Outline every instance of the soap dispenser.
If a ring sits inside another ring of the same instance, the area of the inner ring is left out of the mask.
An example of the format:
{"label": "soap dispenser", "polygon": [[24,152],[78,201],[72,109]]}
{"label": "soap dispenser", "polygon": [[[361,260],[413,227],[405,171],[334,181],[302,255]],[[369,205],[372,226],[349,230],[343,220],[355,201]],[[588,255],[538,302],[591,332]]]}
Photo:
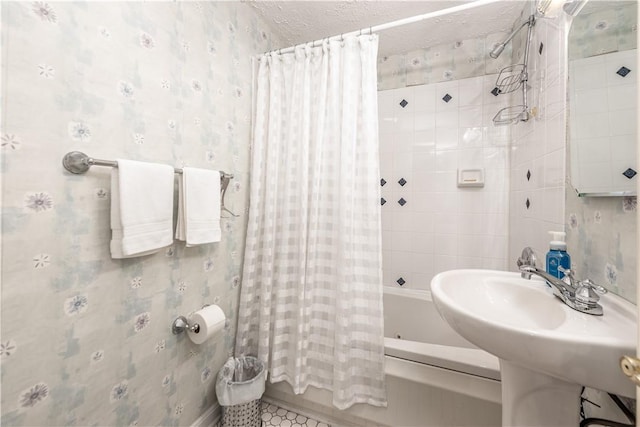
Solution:
{"label": "soap dispenser", "polygon": [[552,236],[552,240],[550,243],[550,249],[546,256],[546,269],[549,274],[560,279],[564,278],[564,273],[559,270],[559,266],[566,270],[571,269],[571,262],[569,254],[566,252],[567,248],[565,240],[566,232],[549,231]]}

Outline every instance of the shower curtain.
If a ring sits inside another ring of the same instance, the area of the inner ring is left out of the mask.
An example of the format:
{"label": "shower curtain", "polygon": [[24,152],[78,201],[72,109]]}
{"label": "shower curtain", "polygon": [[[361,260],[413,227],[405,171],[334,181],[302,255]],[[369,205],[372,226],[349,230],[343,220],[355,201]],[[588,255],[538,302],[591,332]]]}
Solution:
{"label": "shower curtain", "polygon": [[381,242],[376,73],[378,36],[367,35],[325,42],[319,47],[298,47],[290,54],[271,53],[260,57],[254,82],[254,130],[252,152],[250,204],[236,343],[236,355],[255,355],[267,364],[271,382],[287,381],[296,393],[303,393],[309,385],[333,391],[333,406],[344,409],[358,402],[385,407]]}

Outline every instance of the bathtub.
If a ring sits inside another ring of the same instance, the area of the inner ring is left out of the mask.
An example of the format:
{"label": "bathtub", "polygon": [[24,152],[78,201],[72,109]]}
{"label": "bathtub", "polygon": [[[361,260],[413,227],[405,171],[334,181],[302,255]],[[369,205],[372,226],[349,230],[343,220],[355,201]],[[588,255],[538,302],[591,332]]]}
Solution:
{"label": "bathtub", "polygon": [[325,420],[334,425],[369,426],[470,427],[501,425],[501,391],[499,363],[497,358],[479,349],[455,333],[439,315],[427,291],[400,289],[385,286],[384,293],[385,331],[385,367],[388,407],[375,407],[364,404],[358,404],[344,411],[333,408],[331,392],[309,386],[302,395],[295,395],[287,382],[267,383],[265,400],[314,418]]}
{"label": "bathtub", "polygon": [[433,302],[429,291],[384,287],[384,326],[387,373],[411,380],[419,377],[416,373],[416,369],[424,371],[424,382],[431,385],[444,387],[449,390],[500,403],[500,372],[498,358],[478,348],[456,333],[440,316]]}

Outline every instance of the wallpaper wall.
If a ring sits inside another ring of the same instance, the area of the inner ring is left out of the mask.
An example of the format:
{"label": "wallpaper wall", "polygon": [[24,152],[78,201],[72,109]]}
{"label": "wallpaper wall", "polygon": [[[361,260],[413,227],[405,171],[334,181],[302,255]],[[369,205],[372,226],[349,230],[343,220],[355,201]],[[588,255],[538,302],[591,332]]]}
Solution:
{"label": "wallpaper wall", "polygon": [[[251,103],[251,55],[270,49],[269,33],[248,6],[240,3],[150,2],[87,3],[7,2],[2,5],[2,233],[2,335],[1,346],[2,425],[189,425],[215,401],[214,384],[216,373],[233,348],[246,216]],[[224,218],[222,242],[188,249],[181,242],[150,256],[112,261],[109,252],[110,168],[93,167],[86,175],[73,176],[62,169],[61,157],[70,150],[79,150],[99,159],[125,158],[222,170],[235,174],[226,205],[242,217]],[[229,319],[224,334],[198,347],[183,336],[172,336],[170,326],[175,317],[199,309],[206,303],[220,304]]]}
{"label": "wallpaper wall", "polygon": [[584,8],[573,20],[571,24],[568,46],[569,52],[569,59],[584,58],[599,55],[606,53],[623,51],[637,48],[637,2],[633,0],[619,0],[615,2],[598,2],[588,3]]}
{"label": "wallpaper wall", "polygon": [[501,32],[473,39],[462,40],[447,44],[440,45],[396,55],[378,57],[378,90],[385,90],[417,85],[430,84],[498,73],[503,67],[510,65],[511,44],[508,45],[502,55],[497,59],[492,59],[487,55],[495,45],[503,40],[509,35]]}
{"label": "wallpaper wall", "polygon": [[[572,261],[579,277],[587,277],[632,302],[637,303],[636,291],[637,267],[636,257],[637,251],[636,235],[637,231],[637,197],[578,198],[574,189],[570,183],[566,187],[566,226],[568,247],[571,249]],[[572,21],[569,37],[569,59],[584,58],[609,52],[622,51],[636,48],[637,24],[637,2],[624,1],[617,6],[591,12],[586,8]]]}

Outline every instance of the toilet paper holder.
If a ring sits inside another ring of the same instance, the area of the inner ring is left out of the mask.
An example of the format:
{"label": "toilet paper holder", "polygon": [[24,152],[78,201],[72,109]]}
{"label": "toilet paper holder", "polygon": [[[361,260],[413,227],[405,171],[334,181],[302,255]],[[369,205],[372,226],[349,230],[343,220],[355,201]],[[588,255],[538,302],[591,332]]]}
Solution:
{"label": "toilet paper holder", "polygon": [[175,335],[179,334],[185,331],[190,331],[195,333],[199,333],[200,329],[200,325],[197,323],[190,325],[187,320],[185,316],[178,316],[174,321],[172,325],[172,333]]}
{"label": "toilet paper holder", "polygon": [[[176,318],[172,324],[172,332],[175,336],[185,331],[190,331],[195,333],[199,333],[200,329],[200,324],[196,323],[190,325],[186,317],[181,315]],[[209,306],[211,304],[205,304],[202,308]]]}

